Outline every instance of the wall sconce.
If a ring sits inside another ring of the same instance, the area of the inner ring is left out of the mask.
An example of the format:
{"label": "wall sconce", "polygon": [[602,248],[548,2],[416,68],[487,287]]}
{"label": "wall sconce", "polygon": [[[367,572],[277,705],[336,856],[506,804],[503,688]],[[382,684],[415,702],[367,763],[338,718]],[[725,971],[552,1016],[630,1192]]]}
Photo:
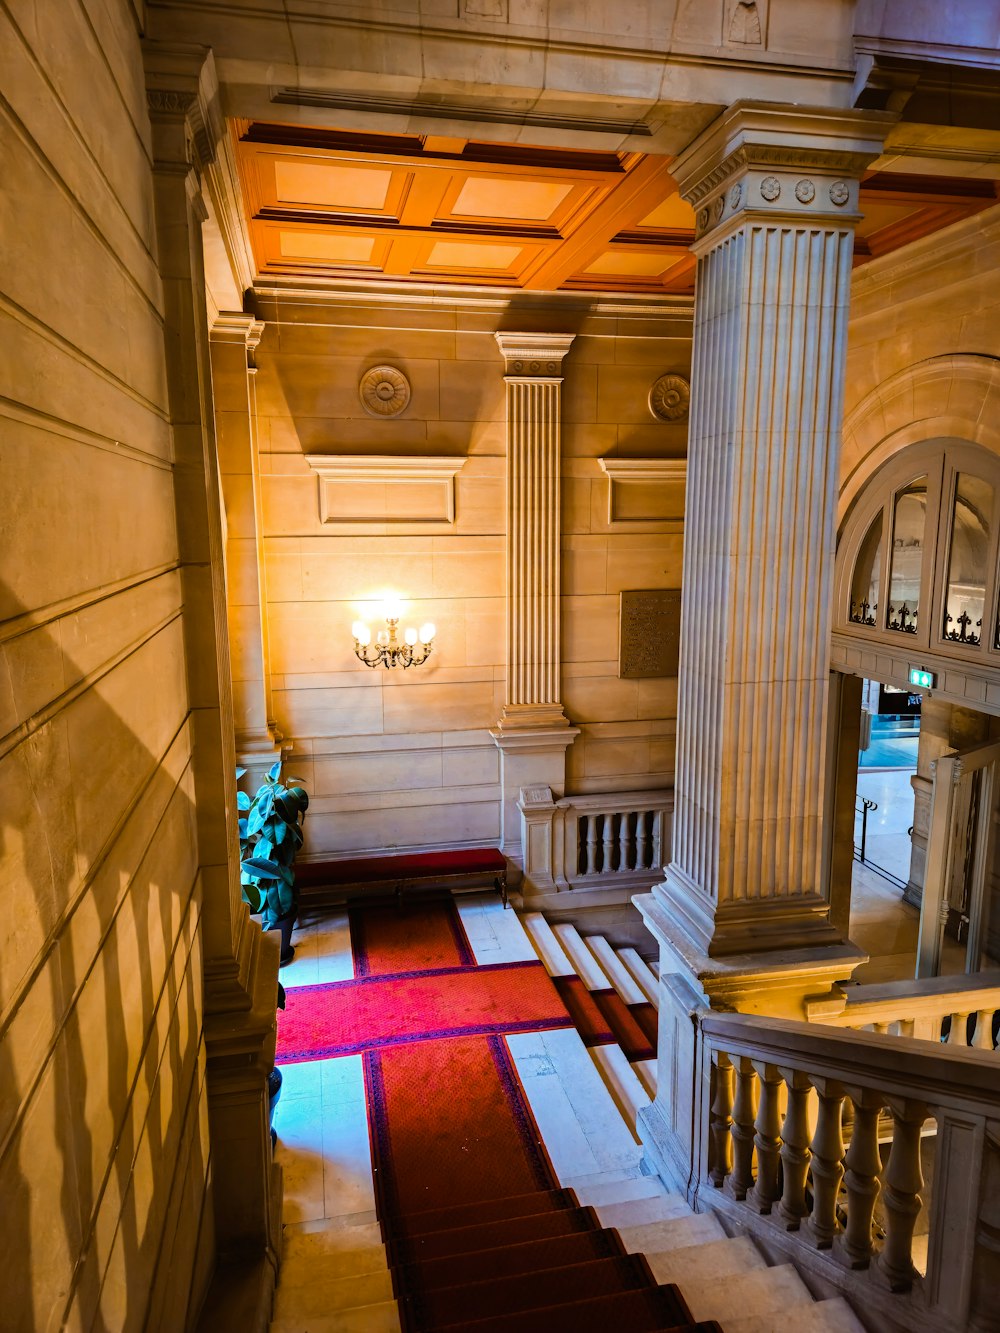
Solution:
{"label": "wall sconce", "polygon": [[355,654],[367,666],[373,668],[379,665],[389,669],[401,666],[405,669],[425,662],[432,652],[436,629],[433,623],[427,622],[418,629],[408,628],[404,631],[403,642],[399,642],[397,635],[400,611],[399,603],[387,600],[383,606],[386,628],[377,632],[374,644],[370,625],[362,621],[355,621],[352,628]]}

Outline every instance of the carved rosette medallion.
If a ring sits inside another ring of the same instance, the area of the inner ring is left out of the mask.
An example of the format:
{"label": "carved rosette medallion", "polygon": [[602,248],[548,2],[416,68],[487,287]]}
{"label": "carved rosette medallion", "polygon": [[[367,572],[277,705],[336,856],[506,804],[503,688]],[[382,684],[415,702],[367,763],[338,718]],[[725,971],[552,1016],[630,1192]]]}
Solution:
{"label": "carved rosette medallion", "polygon": [[832,203],[838,207],[842,207],[847,204],[850,197],[850,188],[847,182],[842,179],[833,183],[829,188],[829,196]]}
{"label": "carved rosette medallion", "polygon": [[810,204],[815,197],[816,191],[813,181],[808,179],[802,179],[796,184],[794,193],[797,200],[803,204]]}
{"label": "carved rosette medallion", "polygon": [[765,201],[770,202],[777,200],[781,192],[781,186],[779,180],[774,176],[768,176],[761,182],[760,189],[761,194]]}
{"label": "carved rosette medallion", "polygon": [[648,400],[649,409],[654,417],[662,421],[675,422],[682,420],[688,413],[690,394],[690,386],[688,380],[674,373],[667,373],[659,377],[651,387]]}
{"label": "carved rosette medallion", "polygon": [[383,365],[371,368],[362,376],[359,386],[359,396],[366,411],[373,415],[383,417],[396,417],[404,411],[410,400],[410,385],[405,375],[395,367]]}

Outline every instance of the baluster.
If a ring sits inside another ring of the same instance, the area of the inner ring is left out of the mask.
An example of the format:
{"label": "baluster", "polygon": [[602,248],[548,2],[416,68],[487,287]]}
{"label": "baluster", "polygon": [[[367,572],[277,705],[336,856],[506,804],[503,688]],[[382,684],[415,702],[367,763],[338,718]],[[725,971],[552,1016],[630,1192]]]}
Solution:
{"label": "baluster", "polygon": [[915,1020],[911,1019],[900,1019],[897,1025],[898,1029],[898,1035],[902,1037],[914,1037]]}
{"label": "baluster", "polygon": [[886,1278],[893,1293],[910,1290],[915,1272],[912,1261],[912,1241],[914,1229],[921,1206],[919,1191],[923,1184],[920,1158],[921,1128],[927,1116],[927,1108],[922,1104],[909,1101],[888,1103],[893,1119],[893,1138],[885,1176],[884,1207],[886,1215],[886,1239],[877,1263],[879,1270]]}
{"label": "baluster", "polygon": [[710,1115],[710,1165],[709,1176],[715,1188],[721,1188],[732,1168],[732,1150],[731,1129],[732,1125],[734,1072],[730,1059],[723,1051],[713,1051],[712,1062],[713,1094]]}
{"label": "baluster", "polygon": [[603,834],[602,845],[602,873],[609,874],[613,871],[614,821],[614,815],[607,811],[603,816],[602,830]]}
{"label": "baluster", "polygon": [[751,1059],[737,1056],[733,1061],[736,1085],[732,1114],[731,1134],[733,1149],[733,1160],[732,1169],[725,1185],[726,1190],[734,1199],[743,1200],[753,1185],[754,1124],[756,1111],[756,1077]]}
{"label": "baluster", "polygon": [[948,1038],[948,1044],[962,1046],[968,1046],[967,1027],[969,1012],[964,1013],[952,1013],[951,1018],[951,1025]]}
{"label": "baluster", "polygon": [[819,1102],[817,1121],[810,1147],[812,1157],[811,1170],[813,1193],[813,1208],[806,1229],[819,1249],[830,1249],[834,1236],[841,1230],[835,1213],[841,1181],[844,1175],[844,1146],[842,1129],[844,1090],[840,1083],[818,1077],[812,1080]]}
{"label": "baluster", "polygon": [[994,1014],[994,1009],[978,1010],[976,1025],[972,1045],[976,1049],[994,1051],[992,1030]]}
{"label": "baluster", "polygon": [[888,1021],[877,1021],[872,1023],[872,1029],[875,1033],[884,1035],[888,1034],[890,1025]]}
{"label": "baluster", "polygon": [[592,874],[597,872],[597,815],[586,815],[585,819],[586,823],[586,863],[584,873]]}
{"label": "baluster", "polygon": [[648,869],[646,843],[649,836],[649,812],[641,811],[637,813],[636,832],[636,852],[635,869]]}
{"label": "baluster", "polygon": [[651,813],[653,821],[653,840],[651,868],[659,869],[661,862],[661,846],[663,815],[663,811],[655,811]]}
{"label": "baluster", "polygon": [[798,1230],[802,1221],[810,1212],[805,1197],[806,1181],[810,1163],[808,1113],[811,1086],[807,1076],[793,1069],[780,1069],[787,1091],[787,1106],[781,1133],[782,1195],[774,1211],[788,1230]]}
{"label": "baluster", "polygon": [[883,1099],[877,1094],[863,1089],[849,1089],[854,1115],[849,1145],[845,1160],[845,1182],[847,1193],[847,1221],[844,1233],[840,1240],[839,1255],[850,1268],[868,1268],[873,1253],[872,1234],[872,1219],[880,1188],[881,1161],[878,1143],[878,1118]]}
{"label": "baluster", "polygon": [[759,1078],[760,1094],[757,1114],[754,1124],[755,1130],[754,1143],[757,1161],[756,1181],[753,1190],[749,1192],[747,1198],[761,1214],[770,1213],[779,1196],[778,1185],[778,1170],[781,1139],[780,1093],[782,1086],[782,1078],[777,1068],[762,1061],[753,1063]]}
{"label": "baluster", "polygon": [[629,827],[630,819],[629,812],[623,811],[620,816],[619,841],[619,864],[618,869],[620,873],[624,873],[631,869],[629,853]]}

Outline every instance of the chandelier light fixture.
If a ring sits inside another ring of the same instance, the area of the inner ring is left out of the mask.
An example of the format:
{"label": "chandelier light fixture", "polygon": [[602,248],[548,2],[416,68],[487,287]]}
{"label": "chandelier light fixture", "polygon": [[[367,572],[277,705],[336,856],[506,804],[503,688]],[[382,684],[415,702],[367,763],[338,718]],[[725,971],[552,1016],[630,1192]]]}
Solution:
{"label": "chandelier light fixture", "polygon": [[378,630],[373,643],[371,625],[361,620],[355,621],[352,628],[355,654],[367,667],[374,668],[380,665],[388,669],[399,667],[404,669],[424,663],[432,652],[436,629],[433,623],[427,622],[418,629],[408,628],[404,631],[402,643],[397,636],[401,608],[398,602],[387,598],[383,605],[385,628]]}

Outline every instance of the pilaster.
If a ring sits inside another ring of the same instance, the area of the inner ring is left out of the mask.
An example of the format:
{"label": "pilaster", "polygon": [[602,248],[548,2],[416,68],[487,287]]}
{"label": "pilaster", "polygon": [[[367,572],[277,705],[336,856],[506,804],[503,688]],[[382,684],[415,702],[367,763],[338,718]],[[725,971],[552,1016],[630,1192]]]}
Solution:
{"label": "pilaster", "polygon": [[256,425],[254,352],[266,327],[262,321],[242,312],[222,312],[213,320],[210,332],[213,398],[225,524],[227,608],[234,702],[234,720],[237,763],[248,770],[250,788],[261,784],[264,772],[281,756],[280,735],[273,718],[266,590],[261,517],[261,487]]}
{"label": "pilaster", "polygon": [[831,919],[828,887],[822,872],[831,599],[849,289],[860,174],[876,155],[891,117],[737,103],[702,134],[671,167],[683,194],[696,207],[698,260],[687,487],[673,858],[656,893],[671,927],[696,952],[715,957],[835,945],[843,936]]}
{"label": "pilaster", "polygon": [[492,734],[501,752],[503,850],[518,863],[521,859],[521,819],[518,801],[521,787],[549,787],[559,798],[565,791],[565,752],[579,731],[570,725],[560,702],[560,473],[562,364],[575,335],[528,333],[496,333],[497,341],[505,360],[507,472],[506,501],[506,694],[500,718]]}
{"label": "pilaster", "polygon": [[237,1261],[261,1296],[249,1325],[252,1329],[266,1329],[280,1237],[281,1172],[272,1160],[268,1121],[267,1079],[274,1057],[278,941],[262,935],[241,899],[236,814],[233,696],[226,607],[225,550],[218,458],[214,428],[201,228],[206,215],[200,179],[224,130],[212,55],[206,48],[145,41],[143,49],[152,140],[158,266],[162,283],[166,377],[174,452],[173,469],[189,705],[194,739],[192,761],[204,955],[204,1016],[215,1243],[218,1262]]}

